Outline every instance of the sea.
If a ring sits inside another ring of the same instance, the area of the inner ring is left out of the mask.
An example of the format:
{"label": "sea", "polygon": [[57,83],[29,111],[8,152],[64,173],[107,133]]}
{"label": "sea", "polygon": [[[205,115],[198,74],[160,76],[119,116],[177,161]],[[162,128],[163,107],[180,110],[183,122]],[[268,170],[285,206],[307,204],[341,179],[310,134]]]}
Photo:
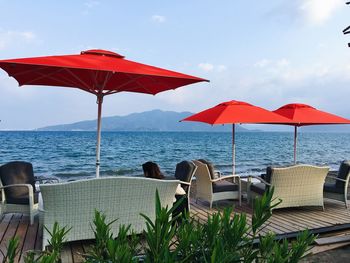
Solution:
{"label": "sea", "polygon": [[[214,163],[216,168],[224,173],[230,173],[232,169],[232,134],[223,132],[102,132],[101,149],[101,176],[142,176],[142,164],[147,161],[155,161],[166,175],[173,176],[177,162],[202,158],[207,159]],[[0,164],[18,160],[32,162],[36,175],[52,176],[64,180],[72,180],[95,177],[95,163],[96,133],[79,131],[65,132],[27,131],[0,131]],[[267,166],[271,165],[275,166],[293,164],[293,133],[287,132],[237,132],[236,137],[236,173],[244,175],[256,175],[264,172]],[[327,165],[336,170],[342,160],[350,159],[350,133],[329,133],[301,132],[298,137],[298,163],[321,165]]]}

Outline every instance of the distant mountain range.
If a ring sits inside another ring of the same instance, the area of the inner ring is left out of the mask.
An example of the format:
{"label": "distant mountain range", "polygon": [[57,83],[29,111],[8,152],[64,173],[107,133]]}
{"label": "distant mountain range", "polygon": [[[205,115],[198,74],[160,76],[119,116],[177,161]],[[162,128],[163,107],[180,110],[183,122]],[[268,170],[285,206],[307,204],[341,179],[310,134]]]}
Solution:
{"label": "distant mountain range", "polygon": [[[216,125],[212,126],[204,123],[192,122],[178,122],[194,113],[188,112],[177,112],[169,111],[153,110],[140,113],[135,113],[124,116],[102,117],[102,131],[213,131],[222,132],[231,131],[231,125]],[[95,131],[97,126],[97,120],[87,120],[74,123],[43,127],[38,129],[40,131]],[[237,125],[236,132],[247,132],[252,131]]]}

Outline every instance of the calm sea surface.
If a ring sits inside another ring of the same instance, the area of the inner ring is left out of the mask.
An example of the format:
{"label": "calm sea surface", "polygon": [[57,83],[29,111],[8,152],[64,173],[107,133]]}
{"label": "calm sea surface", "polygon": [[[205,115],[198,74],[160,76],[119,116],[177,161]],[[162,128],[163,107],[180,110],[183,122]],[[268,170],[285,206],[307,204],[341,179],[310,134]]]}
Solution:
{"label": "calm sea surface", "polygon": [[[214,162],[217,168],[228,173],[231,169],[231,133],[183,132],[103,132],[101,148],[101,176],[122,175],[138,176],[142,174],[141,164],[150,160],[157,162],[166,174],[173,175],[177,163],[183,160],[206,158]],[[95,156],[96,134],[92,132],[43,132],[21,131],[1,131],[0,136],[0,164],[16,160],[23,160],[31,162],[37,175],[55,176],[64,179],[89,177],[94,175],[95,169]],[[269,165],[281,165],[290,164],[293,160],[293,133],[279,132],[249,132],[249,133],[236,133],[236,167],[237,173],[246,174],[257,174],[263,171]],[[350,133],[299,133],[298,159],[301,163],[318,164],[326,164],[337,170],[340,160],[350,159]]]}

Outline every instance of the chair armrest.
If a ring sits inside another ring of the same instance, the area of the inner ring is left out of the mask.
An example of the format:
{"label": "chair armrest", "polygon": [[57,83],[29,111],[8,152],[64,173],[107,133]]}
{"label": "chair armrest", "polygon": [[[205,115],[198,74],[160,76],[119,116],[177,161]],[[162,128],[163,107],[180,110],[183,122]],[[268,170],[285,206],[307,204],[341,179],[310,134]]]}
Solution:
{"label": "chair armrest", "polygon": [[339,177],[330,176],[326,176],[329,178],[339,181],[346,182],[346,180],[345,179],[337,178]]}
{"label": "chair armrest", "polygon": [[238,178],[240,181],[240,176],[238,175],[227,175],[229,176],[225,176],[215,179],[211,179],[211,182],[215,182],[220,181],[226,179],[234,178]]}
{"label": "chair armrest", "polygon": [[[13,187],[26,187],[28,188],[29,204],[30,207],[33,207],[34,203],[34,195],[33,186],[30,184],[14,184],[10,185],[2,186],[1,185],[0,190]],[[3,193],[2,196],[3,197],[6,199],[6,197]],[[2,202],[6,201],[4,200],[0,201]],[[1,192],[3,192],[2,190]]]}
{"label": "chair armrest", "polygon": [[188,182],[182,181],[180,180],[180,184],[189,185],[190,187],[191,183],[192,182]]}
{"label": "chair armrest", "polygon": [[271,186],[271,184],[266,181],[265,180],[258,176],[248,176],[248,182],[251,183],[251,178],[257,179],[258,180],[266,185]]}
{"label": "chair armrest", "polygon": [[4,189],[12,187],[27,187],[29,191],[33,191],[33,188],[31,184],[10,184],[12,185],[1,186],[0,189]]}
{"label": "chair armrest", "polygon": [[35,182],[39,182],[40,184],[49,183],[57,182],[58,183],[60,182],[58,178],[52,177],[39,176],[35,176]]}
{"label": "chair armrest", "polygon": [[333,176],[331,175],[336,176],[337,176],[338,172],[339,171],[329,171],[327,174],[327,176]]}
{"label": "chair armrest", "polygon": [[215,174],[219,177],[220,177],[224,174],[222,172],[218,170],[214,170],[214,174]]}

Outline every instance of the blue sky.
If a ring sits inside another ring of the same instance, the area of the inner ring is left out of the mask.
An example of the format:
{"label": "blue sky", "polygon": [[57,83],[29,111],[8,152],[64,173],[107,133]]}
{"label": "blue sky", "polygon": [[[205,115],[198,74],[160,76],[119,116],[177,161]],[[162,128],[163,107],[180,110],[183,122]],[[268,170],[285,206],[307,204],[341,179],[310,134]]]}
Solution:
{"label": "blue sky", "polygon": [[[82,1],[38,1],[0,0],[0,59],[59,54],[70,54],[93,48],[109,49],[123,55],[129,59],[210,79],[210,83],[196,84],[153,96],[140,94],[121,93],[104,98],[103,116],[123,115],[155,109],[196,112],[228,100],[241,100],[270,109],[292,102],[302,102],[350,118],[350,50],[347,46],[350,36],[344,36],[341,31],[350,24],[350,6],[346,6],[344,0],[278,0],[260,1],[232,0],[122,1],[88,0]],[[83,91],[56,87],[43,87],[27,86],[19,88],[16,81],[0,69],[0,129],[31,129],[44,126],[97,118],[96,97]]]}

